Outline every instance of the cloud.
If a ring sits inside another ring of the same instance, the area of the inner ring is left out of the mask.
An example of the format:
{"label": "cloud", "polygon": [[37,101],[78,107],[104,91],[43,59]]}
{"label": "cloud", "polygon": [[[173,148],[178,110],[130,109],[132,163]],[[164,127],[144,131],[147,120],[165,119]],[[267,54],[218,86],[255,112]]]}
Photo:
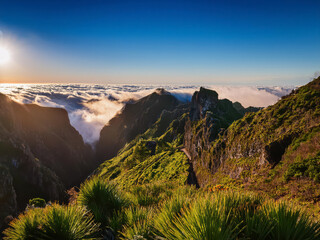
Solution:
{"label": "cloud", "polygon": [[[81,84],[0,84],[0,91],[15,100],[22,103],[35,103],[42,106],[65,108],[68,112],[71,124],[76,128],[83,137],[85,142],[93,145],[98,140],[101,129],[124,105],[128,99],[139,99],[151,93],[158,87],[163,87],[181,101],[186,102],[190,101],[194,91],[198,90],[200,86],[184,86],[168,85],[164,86],[140,85],[111,85]],[[245,87],[223,86],[205,86],[218,92],[220,98],[227,98],[233,101],[238,101],[246,107],[251,106],[257,106],[264,107],[273,104],[282,96],[290,93],[293,87]]]}

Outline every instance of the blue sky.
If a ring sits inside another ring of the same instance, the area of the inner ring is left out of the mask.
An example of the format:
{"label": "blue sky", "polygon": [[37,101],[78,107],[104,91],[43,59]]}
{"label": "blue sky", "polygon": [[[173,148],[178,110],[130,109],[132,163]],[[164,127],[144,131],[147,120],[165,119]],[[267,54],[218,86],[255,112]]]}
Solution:
{"label": "blue sky", "polygon": [[302,84],[310,80],[314,73],[320,70],[320,1],[264,1],[260,0],[224,1],[136,1],[108,0],[30,1],[0,0],[0,30],[3,34],[0,41],[8,45],[12,51],[12,63],[0,67],[0,82],[72,82],[103,83],[151,83],[257,85],[279,85]]}

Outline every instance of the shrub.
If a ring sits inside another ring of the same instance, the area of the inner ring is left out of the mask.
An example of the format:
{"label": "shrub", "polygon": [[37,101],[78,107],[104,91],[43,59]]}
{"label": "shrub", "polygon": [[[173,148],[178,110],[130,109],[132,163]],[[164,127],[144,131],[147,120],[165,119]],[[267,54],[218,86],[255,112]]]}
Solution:
{"label": "shrub", "polygon": [[178,196],[170,199],[166,201],[159,207],[158,212],[158,213],[155,218],[154,223],[154,233],[159,236],[161,237],[165,237],[169,229],[172,229],[173,221],[178,217],[181,215],[181,211],[185,206],[186,208],[187,201],[186,199]]}
{"label": "shrub", "polygon": [[245,219],[246,224],[243,231],[241,235],[245,239],[260,240],[264,240],[271,239],[270,237],[272,229],[273,229],[275,224],[274,221],[270,221],[268,217],[263,213],[261,211],[257,211],[254,215],[250,215],[248,214]]}
{"label": "shrub", "polygon": [[44,199],[40,198],[34,198],[29,200],[29,205],[31,206],[38,207],[42,208],[46,206],[46,201]]}
{"label": "shrub", "polygon": [[320,182],[320,157],[315,157],[313,158],[309,158],[302,160],[299,157],[295,162],[291,164],[286,172],[285,171],[284,178],[287,182],[288,181],[293,177],[306,177],[311,179],[315,181],[316,182]]}
{"label": "shrub", "polygon": [[227,240],[234,239],[237,234],[237,228],[230,223],[230,215],[223,212],[218,205],[212,203],[211,198],[204,199],[198,200],[195,204],[188,208],[183,209],[181,217],[177,217],[173,223],[173,227],[169,228],[168,232],[163,232],[166,238],[171,239],[189,239],[200,240],[204,239],[211,240],[216,239]]}
{"label": "shrub", "polygon": [[96,221],[100,222],[103,226],[107,226],[110,222],[110,218],[120,210],[128,205],[127,201],[122,195],[115,187],[114,185],[109,184],[105,181],[96,177],[86,181],[81,185],[80,190],[77,201],[80,205],[84,206],[93,213],[94,217],[95,217]]}
{"label": "shrub", "polygon": [[150,223],[146,220],[142,220],[135,223],[131,226],[125,226],[123,231],[121,239],[126,240],[131,239],[129,240],[142,239],[152,239]]}
{"label": "shrub", "polygon": [[148,184],[136,186],[132,188],[131,193],[131,198],[133,202],[141,206],[148,206],[153,205],[158,203],[165,198],[166,198],[172,194],[172,189],[168,189],[171,187],[167,184],[161,183],[151,183],[153,184]]}
{"label": "shrub", "polygon": [[42,213],[41,209],[31,209],[26,212],[22,214],[21,214],[15,219],[9,223],[9,228],[6,229],[3,233],[5,237],[3,238],[6,240],[27,240],[40,239],[41,235],[40,225],[42,220]]}
{"label": "shrub", "polygon": [[53,240],[59,239],[63,240],[84,239],[97,239],[97,234],[99,229],[97,224],[94,223],[93,216],[89,214],[84,208],[77,206],[70,206],[66,207],[58,205],[53,205],[55,206],[46,208],[45,218],[44,222],[42,226],[42,230],[44,233],[44,239]]}
{"label": "shrub", "polygon": [[194,203],[189,206],[188,201],[177,198],[178,199],[172,199],[164,204],[160,214],[156,217],[154,222],[155,232],[156,235],[169,239],[234,239],[238,237],[244,237],[244,231],[247,222],[246,217],[249,218],[253,216],[261,204],[261,198],[255,195],[247,194],[239,194],[227,191],[212,193],[206,196],[198,196],[198,199]]}
{"label": "shrub", "polygon": [[264,206],[262,210],[264,214],[272,223],[268,225],[274,225],[270,232],[270,239],[281,240],[297,240],[316,239],[320,239],[320,224],[312,222],[312,220],[303,212],[301,210],[290,207],[283,203],[276,204],[272,203]]}
{"label": "shrub", "polygon": [[99,239],[97,236],[99,232],[99,227],[93,220],[93,216],[88,213],[84,208],[77,206],[63,206],[55,204],[42,209],[30,209],[9,224],[9,228],[4,231],[5,239],[8,240],[33,240],[37,239],[58,240],[67,240],[90,239]]}
{"label": "shrub", "polygon": [[139,239],[139,237],[142,237],[142,239],[150,239],[152,232],[151,233],[152,224],[153,208],[135,207],[134,206],[125,210],[124,213],[125,224],[123,229],[121,233],[121,238],[124,239]]}

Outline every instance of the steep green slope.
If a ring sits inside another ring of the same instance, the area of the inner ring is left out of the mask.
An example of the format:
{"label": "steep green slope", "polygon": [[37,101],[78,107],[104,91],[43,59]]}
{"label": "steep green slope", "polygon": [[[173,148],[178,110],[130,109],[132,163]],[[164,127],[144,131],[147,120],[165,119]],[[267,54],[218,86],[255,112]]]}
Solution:
{"label": "steep green slope", "polygon": [[[294,197],[304,201],[318,202],[320,198],[319,172],[320,140],[320,78],[294,91],[289,95],[283,98],[274,105],[254,113],[248,113],[241,119],[235,122],[216,140],[209,143],[207,133],[197,139],[201,144],[206,145],[205,151],[197,152],[198,155],[192,154],[194,167],[201,185],[221,183],[253,190],[266,192],[274,198],[289,197]],[[189,129],[197,132],[195,127]],[[210,131],[210,128],[205,130]]]}
{"label": "steep green slope", "polygon": [[[184,122],[186,118],[185,109],[178,109],[173,112],[164,111],[156,123],[143,134],[139,136],[124,147],[115,158],[105,161],[98,169],[95,174],[105,179],[114,181],[123,188],[129,188],[134,185],[144,184],[152,182],[174,182],[180,185],[186,184],[189,174],[189,167],[188,160],[184,153],[180,151],[183,141]],[[154,156],[151,151],[147,146],[148,142],[152,142],[156,143],[156,148]]]}
{"label": "steep green slope", "polygon": [[[185,129],[194,124],[190,122],[189,118],[193,119],[195,124],[201,123],[205,124],[210,122],[210,139],[216,138],[223,128],[227,128],[233,121],[242,117],[242,113],[235,108],[232,102],[226,99],[218,100],[218,94],[214,91],[202,88],[193,95],[191,104],[178,106],[172,111],[164,110],[158,120],[144,133],[138,136],[124,147],[117,156],[104,162],[97,170],[96,174],[106,179],[114,181],[121,186],[130,188],[132,185],[149,183],[161,181],[166,182],[173,182],[182,185],[186,183],[199,185],[194,175],[193,169],[186,155],[183,151],[185,139]],[[156,145],[156,150],[154,156],[151,150],[146,146],[151,143]],[[243,112],[247,111],[240,104],[239,107]],[[205,115],[209,121],[200,120]],[[197,144],[192,143],[197,148]]]}
{"label": "steep green slope", "polygon": [[99,140],[96,147],[96,152],[97,158],[100,162],[115,157],[120,149],[124,147],[125,144],[135,139],[137,135],[141,134],[148,130],[157,120],[164,110],[171,111],[177,108],[181,103],[180,101],[168,92],[163,89],[157,89],[155,92],[136,101],[127,103],[122,110],[105,125],[101,131]]}

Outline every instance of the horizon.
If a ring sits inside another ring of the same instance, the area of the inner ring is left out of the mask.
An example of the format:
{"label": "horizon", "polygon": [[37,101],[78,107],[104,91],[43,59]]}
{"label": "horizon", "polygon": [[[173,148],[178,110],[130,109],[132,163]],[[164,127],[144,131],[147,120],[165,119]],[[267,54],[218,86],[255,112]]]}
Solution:
{"label": "horizon", "polygon": [[284,1],[280,3],[276,1],[219,1],[116,1],[56,1],[52,2],[34,1],[23,2],[15,0],[3,2],[0,11],[0,83],[60,84],[158,84],[176,84],[262,86],[292,86],[303,85],[319,75],[320,59],[320,17],[316,10],[320,7],[319,1]]}
{"label": "horizon", "polygon": [[[163,87],[173,96],[178,100],[185,103],[190,102],[195,91],[199,91],[200,86],[192,85],[188,86],[184,85],[164,85],[160,86],[144,84],[125,85],[117,84],[83,84],[80,88],[78,84],[0,84],[0,92],[17,102],[24,104],[36,104],[45,107],[56,107],[65,109],[68,113],[70,123],[80,134],[86,143],[93,145],[99,137],[99,134],[104,125],[119,112],[125,105],[129,99],[138,100],[152,93],[159,87]],[[214,90],[218,93],[219,99],[227,99],[233,102],[239,102],[245,107],[266,107],[275,103],[283,96],[289,94],[293,88],[289,87],[260,87],[238,86],[204,86],[208,89]]]}
{"label": "horizon", "polygon": [[178,240],[183,239],[210,240],[260,239],[277,240],[320,239],[320,0],[77,0],[0,0],[0,183],[0,239],[66,239],[70,240],[89,239],[139,240],[156,239]]}

